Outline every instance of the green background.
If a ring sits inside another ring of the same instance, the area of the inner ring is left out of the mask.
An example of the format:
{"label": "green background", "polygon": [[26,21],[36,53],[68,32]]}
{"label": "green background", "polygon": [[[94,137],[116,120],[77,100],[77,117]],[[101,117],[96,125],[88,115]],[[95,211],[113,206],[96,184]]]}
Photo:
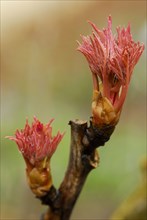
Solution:
{"label": "green background", "polygon": [[[68,121],[76,118],[86,120],[91,116],[91,107],[92,85],[91,74],[87,63],[84,57],[80,53],[76,51],[77,45],[76,40],[81,41],[80,34],[87,35],[91,33],[91,28],[86,20],[91,20],[100,28],[106,27],[107,23],[107,17],[111,14],[113,22],[113,33],[116,26],[127,26],[129,21],[134,40],[146,43],[146,1],[1,1],[1,66],[1,219],[28,220],[36,220],[47,207],[41,205],[31,192],[26,182],[25,169],[25,164],[21,155],[18,151],[15,143],[5,139],[5,135],[13,135],[16,129],[20,129],[24,127],[26,116],[31,124],[34,115],[46,124],[51,118],[55,118],[53,125],[54,135],[58,130],[67,132],[52,159],[51,164],[53,178],[55,186],[59,186],[64,175],[68,161],[70,141],[70,129]],[[88,178],[73,212],[72,219],[101,219],[99,220],[108,219],[121,202],[134,190],[141,181],[141,177],[139,167],[140,162],[146,153],[146,52],[145,50],[134,71],[126,101],[124,105],[120,121],[109,142],[103,147],[99,149],[100,161],[99,167],[91,172]]]}

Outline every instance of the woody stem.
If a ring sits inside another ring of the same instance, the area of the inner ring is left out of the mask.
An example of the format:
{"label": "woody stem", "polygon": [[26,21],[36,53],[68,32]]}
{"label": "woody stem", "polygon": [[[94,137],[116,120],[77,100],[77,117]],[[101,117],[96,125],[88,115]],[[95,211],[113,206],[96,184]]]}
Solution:
{"label": "woody stem", "polygon": [[89,128],[87,122],[79,120],[69,121],[71,128],[71,137],[70,154],[68,167],[63,180],[60,186],[58,192],[53,186],[52,190],[52,194],[50,191],[45,197],[40,198],[44,204],[51,206],[47,213],[43,216],[42,220],[69,220],[75,204],[78,197],[84,185],[86,179],[89,173],[92,169],[96,168],[99,162],[98,152],[97,154],[96,148],[105,144],[106,141],[108,141],[115,127],[94,128],[91,122]]}

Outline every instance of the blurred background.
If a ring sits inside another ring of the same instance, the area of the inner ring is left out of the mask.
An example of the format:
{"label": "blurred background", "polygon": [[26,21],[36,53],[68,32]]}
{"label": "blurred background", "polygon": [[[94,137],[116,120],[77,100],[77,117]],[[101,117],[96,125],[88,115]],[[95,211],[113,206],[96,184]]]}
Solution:
{"label": "blurred background", "polygon": [[[86,20],[91,20],[100,28],[106,27],[107,23],[107,18],[111,13],[113,21],[113,32],[118,25],[125,26],[130,22],[133,38],[137,41],[146,43],[146,1],[51,1],[1,1],[1,219],[35,220],[39,219],[41,214],[47,207],[41,205],[39,200],[34,197],[26,183],[25,168],[25,164],[20,153],[18,152],[16,144],[4,138],[7,135],[13,135],[16,129],[23,128],[27,116],[31,124],[34,114],[45,123],[54,117],[53,128],[54,133],[58,130],[67,132],[64,138],[52,159],[51,167],[55,186],[58,187],[61,182],[65,172],[68,161],[70,138],[70,128],[68,125],[68,121],[76,118],[88,120],[91,115],[91,103],[92,89],[91,74],[87,63],[83,55],[76,51],[77,45],[76,40],[81,41],[80,34],[87,35],[91,33],[91,28]],[[103,147],[98,150],[101,158],[99,167],[90,174],[83,189],[72,215],[72,219],[108,219],[121,202],[134,190],[141,181],[141,177],[139,167],[140,162],[146,153],[146,66],[146,62],[145,51],[135,68],[127,98],[123,110],[120,121],[110,141]]]}

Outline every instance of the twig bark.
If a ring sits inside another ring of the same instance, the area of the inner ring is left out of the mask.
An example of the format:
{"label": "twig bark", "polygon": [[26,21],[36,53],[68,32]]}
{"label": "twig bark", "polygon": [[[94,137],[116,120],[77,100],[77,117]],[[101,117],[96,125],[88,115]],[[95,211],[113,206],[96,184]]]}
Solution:
{"label": "twig bark", "polygon": [[49,206],[48,212],[42,216],[42,220],[69,220],[76,201],[82,189],[86,179],[89,173],[92,169],[96,168],[99,162],[99,157],[96,148],[105,144],[105,142],[109,140],[110,136],[114,130],[115,126],[104,126],[100,128],[94,126],[91,121],[89,127],[87,121],[76,120],[68,122],[71,127],[71,139],[70,154],[68,167],[64,178],[58,190],[56,190],[53,185],[50,190],[46,196],[38,198],[42,201],[42,203]]}

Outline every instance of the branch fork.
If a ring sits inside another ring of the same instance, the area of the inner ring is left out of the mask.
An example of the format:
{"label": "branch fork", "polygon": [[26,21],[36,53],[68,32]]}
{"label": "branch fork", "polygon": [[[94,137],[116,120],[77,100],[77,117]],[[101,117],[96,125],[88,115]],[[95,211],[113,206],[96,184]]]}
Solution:
{"label": "branch fork", "polygon": [[87,121],[77,120],[69,121],[69,125],[71,126],[71,135],[70,154],[68,166],[65,176],[58,190],[53,186],[51,187],[49,191],[46,195],[42,197],[38,197],[42,202],[44,204],[50,207],[47,213],[42,216],[42,220],[69,220],[76,201],[84,185],[86,179],[90,171],[98,166],[100,158],[99,157],[98,152],[96,148],[104,145],[106,141],[108,141],[115,127],[113,126],[104,126],[100,128],[93,125],[91,120],[89,127]]}

